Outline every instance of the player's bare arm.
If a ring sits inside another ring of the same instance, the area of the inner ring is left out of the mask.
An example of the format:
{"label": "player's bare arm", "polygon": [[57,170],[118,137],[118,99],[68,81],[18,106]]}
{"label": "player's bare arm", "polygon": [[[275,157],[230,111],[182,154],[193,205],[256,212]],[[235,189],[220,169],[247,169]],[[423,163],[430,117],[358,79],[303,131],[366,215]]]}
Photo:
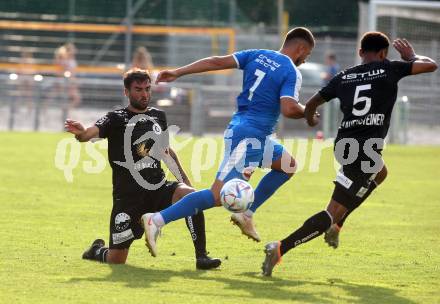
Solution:
{"label": "player's bare arm", "polygon": [[432,59],[426,56],[417,55],[414,50],[411,44],[405,39],[396,39],[393,43],[393,47],[400,53],[402,60],[409,61],[413,61],[412,69],[411,74],[414,75],[423,73],[427,73],[435,71],[438,67],[437,63]]}
{"label": "player's bare arm", "polygon": [[[281,98],[281,112],[285,117],[293,119],[298,119],[305,118],[305,106],[302,104],[293,99],[289,98]],[[318,123],[319,114],[316,111],[314,114],[314,118],[316,122],[315,125]]]}
{"label": "player's bare arm", "polygon": [[65,130],[70,133],[74,134],[76,139],[81,142],[86,142],[93,138],[98,138],[99,136],[99,131],[98,127],[94,126],[90,127],[86,129],[81,123],[75,120],[69,119],[68,118],[65,122]]}
{"label": "player's bare arm", "polygon": [[297,101],[291,98],[285,97],[284,97],[280,99],[281,111],[281,112],[285,117],[295,119],[299,119],[304,118],[304,105],[303,105]]}
{"label": "player's bare arm", "polygon": [[306,103],[306,104],[304,112],[305,117],[307,121],[308,125],[312,127],[317,125],[319,122],[318,116],[316,115],[316,111],[318,107],[324,103],[325,101],[319,93],[315,93]]}
{"label": "player's bare arm", "polygon": [[237,64],[235,60],[232,55],[228,55],[224,56],[215,56],[204,58],[182,67],[175,69],[171,70],[167,70],[161,71],[158,75],[156,79],[156,84],[160,82],[171,82],[182,76],[190,74],[201,73],[203,72],[220,70],[237,68]]}

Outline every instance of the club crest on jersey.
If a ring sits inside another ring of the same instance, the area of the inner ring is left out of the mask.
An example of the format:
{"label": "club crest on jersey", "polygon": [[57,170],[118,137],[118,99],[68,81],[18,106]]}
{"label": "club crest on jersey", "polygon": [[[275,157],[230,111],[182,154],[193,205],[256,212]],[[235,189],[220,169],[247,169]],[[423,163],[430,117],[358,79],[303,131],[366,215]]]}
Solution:
{"label": "club crest on jersey", "polygon": [[144,157],[149,156],[150,147],[149,149],[148,147],[147,149],[145,141],[136,146],[136,150],[137,154],[141,157]]}
{"label": "club crest on jersey", "polygon": [[367,72],[361,73],[353,73],[347,74],[342,76],[342,79],[346,80],[359,79],[364,79],[364,78],[377,76],[385,73],[385,70],[383,69],[375,69]]}

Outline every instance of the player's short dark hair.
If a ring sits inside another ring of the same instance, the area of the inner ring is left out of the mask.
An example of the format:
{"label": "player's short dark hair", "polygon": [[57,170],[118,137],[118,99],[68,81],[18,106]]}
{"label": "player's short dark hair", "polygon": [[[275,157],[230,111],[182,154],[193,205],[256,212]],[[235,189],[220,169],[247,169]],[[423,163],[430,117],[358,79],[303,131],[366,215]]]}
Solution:
{"label": "player's short dark hair", "polygon": [[306,41],[313,48],[315,44],[315,40],[313,35],[311,31],[306,28],[302,27],[298,27],[289,31],[285,37],[284,41],[283,46],[290,42],[294,40],[299,39]]}
{"label": "player's short dark hair", "polygon": [[361,39],[361,50],[365,52],[376,52],[376,53],[384,49],[388,49],[390,43],[389,39],[385,34],[381,32],[372,31],[364,34]]}
{"label": "player's short dark hair", "polygon": [[138,82],[142,82],[146,81],[151,82],[151,78],[147,70],[137,68],[133,68],[124,73],[123,82],[124,80],[124,86],[126,89],[130,89],[131,85],[134,81]]}

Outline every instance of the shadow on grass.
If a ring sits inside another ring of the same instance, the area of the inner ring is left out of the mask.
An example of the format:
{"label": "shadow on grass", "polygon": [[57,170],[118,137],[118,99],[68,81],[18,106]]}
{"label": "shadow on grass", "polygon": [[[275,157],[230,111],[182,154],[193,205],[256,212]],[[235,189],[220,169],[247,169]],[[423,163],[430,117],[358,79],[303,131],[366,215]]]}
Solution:
{"label": "shadow on grass", "polygon": [[[248,295],[225,293],[221,294],[218,289],[202,288],[190,291],[185,288],[169,290],[169,293],[215,297],[244,299],[249,298],[256,298],[274,301],[283,301],[287,300],[305,303],[338,303],[342,300],[351,303],[397,303],[410,304],[415,303],[398,295],[398,290],[383,287],[350,283],[337,278],[328,280],[328,282],[319,282],[295,280],[287,280],[274,277],[262,277],[259,273],[247,272],[239,275],[240,279],[232,278],[205,276],[206,271],[187,270],[179,271],[137,267],[129,265],[108,265],[112,271],[109,275],[100,277],[73,278],[66,283],[75,283],[84,281],[93,282],[113,282],[124,283],[126,288],[157,288],[162,283],[166,283],[160,287],[162,291],[167,288],[165,284],[175,277],[209,283],[214,281],[226,285],[221,290],[244,291]],[[345,291],[342,299],[339,294],[331,289],[337,289]],[[302,285],[307,286],[308,290],[313,289],[313,291],[305,291],[298,287]],[[221,270],[212,270],[208,273],[217,272]]]}
{"label": "shadow on grass", "polygon": [[398,295],[399,290],[384,287],[358,284],[354,283],[346,282],[340,279],[334,278],[332,279],[328,279],[328,283],[333,286],[338,287],[346,291],[350,297],[352,297],[354,303],[396,303],[411,304],[416,303],[410,300]]}
{"label": "shadow on grass", "polygon": [[[250,292],[252,297],[259,298],[266,297],[270,299],[288,300],[306,303],[339,303],[343,301],[351,303],[386,303],[415,304],[413,301],[398,295],[399,290],[379,286],[367,285],[346,282],[338,278],[329,279],[325,282],[280,279],[275,277],[262,277],[260,273],[250,272],[242,273],[242,277],[259,278],[263,284],[238,280],[222,279],[224,278],[217,279],[218,282],[223,282],[230,285],[234,289],[242,289]],[[345,291],[342,297],[332,290],[337,289]],[[302,285],[308,289],[313,289],[313,291],[304,291],[303,288],[296,288]]]}

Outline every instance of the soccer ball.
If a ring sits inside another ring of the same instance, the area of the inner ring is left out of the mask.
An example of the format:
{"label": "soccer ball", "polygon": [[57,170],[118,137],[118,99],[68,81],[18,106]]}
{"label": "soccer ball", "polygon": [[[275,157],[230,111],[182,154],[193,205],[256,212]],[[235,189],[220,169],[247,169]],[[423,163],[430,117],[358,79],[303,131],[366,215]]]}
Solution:
{"label": "soccer ball", "polygon": [[240,179],[236,178],[229,181],[225,183],[221,190],[220,195],[221,202],[224,207],[228,210],[232,212],[237,213],[243,212],[249,209],[254,200],[254,192],[252,186],[248,183]]}

